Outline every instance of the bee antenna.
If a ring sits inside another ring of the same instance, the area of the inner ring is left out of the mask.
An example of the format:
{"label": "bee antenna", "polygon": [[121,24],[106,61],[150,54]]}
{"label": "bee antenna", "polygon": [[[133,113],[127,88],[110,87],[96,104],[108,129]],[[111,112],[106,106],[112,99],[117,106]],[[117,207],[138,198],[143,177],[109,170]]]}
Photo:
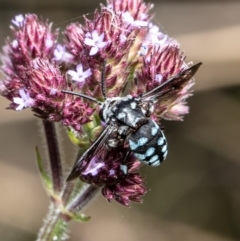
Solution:
{"label": "bee antenna", "polygon": [[101,80],[101,88],[102,94],[104,98],[105,101],[106,97],[106,93],[105,78],[106,64],[106,60],[104,60],[103,63],[102,67]]}
{"label": "bee antenna", "polygon": [[82,97],[98,104],[99,105],[100,105],[103,103],[94,98],[86,95],[70,91],[66,90],[61,90],[62,93],[65,93],[74,95]]}

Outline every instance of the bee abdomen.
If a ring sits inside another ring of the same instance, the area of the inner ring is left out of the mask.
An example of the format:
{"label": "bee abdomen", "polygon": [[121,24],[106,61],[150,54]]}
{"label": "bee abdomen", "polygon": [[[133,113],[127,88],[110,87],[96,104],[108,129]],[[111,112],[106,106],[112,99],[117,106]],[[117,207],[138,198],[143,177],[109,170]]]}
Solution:
{"label": "bee abdomen", "polygon": [[157,166],[166,158],[167,154],[167,144],[166,139],[163,133],[160,128],[153,120],[149,119],[147,123],[141,126],[136,132],[132,133],[130,137],[129,138],[129,146],[130,148],[133,152],[135,157],[139,160],[149,165],[153,166]]}

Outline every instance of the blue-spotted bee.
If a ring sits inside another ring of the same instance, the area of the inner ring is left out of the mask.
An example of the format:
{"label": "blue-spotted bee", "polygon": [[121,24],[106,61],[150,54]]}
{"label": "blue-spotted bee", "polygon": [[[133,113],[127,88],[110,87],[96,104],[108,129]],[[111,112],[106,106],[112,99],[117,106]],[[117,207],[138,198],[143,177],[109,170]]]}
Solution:
{"label": "blue-spotted bee", "polygon": [[124,173],[127,174],[127,159],[132,152],[139,161],[152,166],[157,166],[167,157],[167,142],[164,134],[159,125],[155,121],[151,119],[151,115],[154,111],[154,105],[157,101],[161,101],[161,97],[165,99],[174,95],[183,88],[188,81],[194,76],[201,64],[199,63],[182,71],[178,74],[172,77],[160,85],[153,89],[137,96],[128,95],[123,97],[112,97],[108,98],[106,95],[104,75],[105,65],[102,71],[101,88],[104,101],[102,102],[92,97],[65,90],[61,91],[64,93],[76,95],[94,102],[99,105],[99,115],[101,119],[105,124],[105,128],[99,136],[80,158],[75,165],[67,180],[68,181],[72,180],[78,177],[81,164],[82,161],[88,162],[102,150],[103,148],[109,152],[120,145],[128,145],[128,150],[123,157],[121,168]]}

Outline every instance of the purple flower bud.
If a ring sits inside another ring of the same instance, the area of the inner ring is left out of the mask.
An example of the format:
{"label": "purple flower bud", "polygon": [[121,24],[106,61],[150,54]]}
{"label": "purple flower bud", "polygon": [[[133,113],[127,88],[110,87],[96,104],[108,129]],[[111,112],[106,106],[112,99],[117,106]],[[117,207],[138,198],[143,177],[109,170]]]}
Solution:
{"label": "purple flower bud", "polygon": [[142,177],[137,173],[128,173],[123,179],[116,183],[112,185],[107,185],[103,187],[102,192],[103,196],[109,201],[115,200],[121,204],[128,207],[131,202],[137,202],[141,203],[142,201],[142,196],[146,194],[147,190],[144,186],[144,182]]}
{"label": "purple flower bud", "polygon": [[[128,206],[132,202],[142,202],[141,197],[146,193],[147,189],[145,188],[143,178],[137,173],[140,166],[140,162],[135,160],[132,156],[129,158],[127,163],[123,165],[121,163],[127,150],[121,147],[118,147],[109,152],[110,151],[105,150],[100,154],[94,157],[89,161],[83,160],[79,169],[80,179],[85,182],[98,186],[102,187],[102,193],[108,201],[115,200],[123,205]],[[127,170],[127,175],[125,172],[125,167]]]}

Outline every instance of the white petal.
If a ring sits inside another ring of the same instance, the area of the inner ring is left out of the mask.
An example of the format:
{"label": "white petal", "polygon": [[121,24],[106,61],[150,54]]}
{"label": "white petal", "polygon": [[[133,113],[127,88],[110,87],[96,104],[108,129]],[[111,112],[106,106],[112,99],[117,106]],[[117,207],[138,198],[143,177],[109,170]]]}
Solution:
{"label": "white petal", "polygon": [[26,104],[22,103],[16,108],[17,112],[18,110],[22,110],[25,106],[25,105]]}
{"label": "white petal", "polygon": [[122,34],[120,34],[120,42],[122,43],[126,41],[127,39],[126,35]]}
{"label": "white petal", "polygon": [[85,35],[86,37],[91,38],[92,37],[90,32],[87,32]]}
{"label": "white petal", "polygon": [[92,37],[94,41],[95,39],[95,41],[99,39],[99,36],[97,31],[95,29],[92,33]]}
{"label": "white petal", "polygon": [[163,77],[161,74],[157,74],[155,77],[155,79],[157,82],[161,82]]}
{"label": "white petal", "polygon": [[134,21],[134,20],[130,13],[129,12],[125,12],[122,14],[123,20],[123,21],[129,23],[133,23]]}
{"label": "white petal", "polygon": [[78,76],[78,73],[77,72],[72,70],[68,70],[67,73],[69,75],[72,77],[74,77]]}
{"label": "white petal", "polygon": [[52,39],[46,39],[45,43],[45,47],[50,48],[52,47],[54,43]]}
{"label": "white petal", "polygon": [[67,62],[71,61],[74,57],[73,55],[67,52],[65,52],[62,58],[63,61]]}
{"label": "white petal", "polygon": [[148,26],[148,22],[139,20],[137,20],[133,22],[132,25],[140,27],[144,27]]}
{"label": "white petal", "polygon": [[82,64],[78,64],[76,68],[78,74],[82,74],[83,72],[83,68]]}
{"label": "white petal", "polygon": [[28,100],[25,101],[25,107],[30,107],[34,104],[34,100],[28,95]]}
{"label": "white petal", "polygon": [[103,33],[99,36],[98,41],[101,42],[102,42],[104,38],[104,33]]}
{"label": "white petal", "polygon": [[148,27],[149,25],[149,32],[152,34],[158,34],[159,32],[159,27],[158,26],[151,23],[149,23]]}
{"label": "white petal", "polygon": [[99,48],[97,47],[92,47],[89,54],[90,56],[94,55],[98,52]]}
{"label": "white petal", "polygon": [[97,46],[100,48],[106,47],[105,46],[109,43],[105,42],[100,42],[100,44],[99,42]]}
{"label": "white petal", "polygon": [[22,24],[24,20],[24,16],[21,14],[17,15],[15,17],[11,22],[17,26],[18,27]]}
{"label": "white petal", "polygon": [[54,53],[54,58],[53,59],[58,61],[61,60],[62,56],[63,56],[62,52],[60,52],[56,49],[55,48],[53,55]]}
{"label": "white petal", "polygon": [[24,90],[25,89],[20,89],[19,92],[20,95],[23,100],[26,100],[27,98],[27,96]]}
{"label": "white petal", "polygon": [[86,78],[92,75],[92,72],[90,68],[88,69],[84,72],[84,74],[85,78]]}
{"label": "white petal", "polygon": [[16,39],[12,41],[12,46],[13,48],[17,48],[18,46],[18,41]]}
{"label": "white petal", "polygon": [[14,103],[19,105],[18,106],[17,108],[16,106],[16,110],[22,110],[25,106],[24,100],[18,97],[14,97],[13,100]]}
{"label": "white petal", "polygon": [[13,100],[14,103],[17,104],[22,104],[23,103],[23,99],[22,99],[19,97],[14,97]]}
{"label": "white petal", "polygon": [[95,41],[94,40],[89,38],[85,38],[84,43],[85,44],[91,46],[95,46]]}

